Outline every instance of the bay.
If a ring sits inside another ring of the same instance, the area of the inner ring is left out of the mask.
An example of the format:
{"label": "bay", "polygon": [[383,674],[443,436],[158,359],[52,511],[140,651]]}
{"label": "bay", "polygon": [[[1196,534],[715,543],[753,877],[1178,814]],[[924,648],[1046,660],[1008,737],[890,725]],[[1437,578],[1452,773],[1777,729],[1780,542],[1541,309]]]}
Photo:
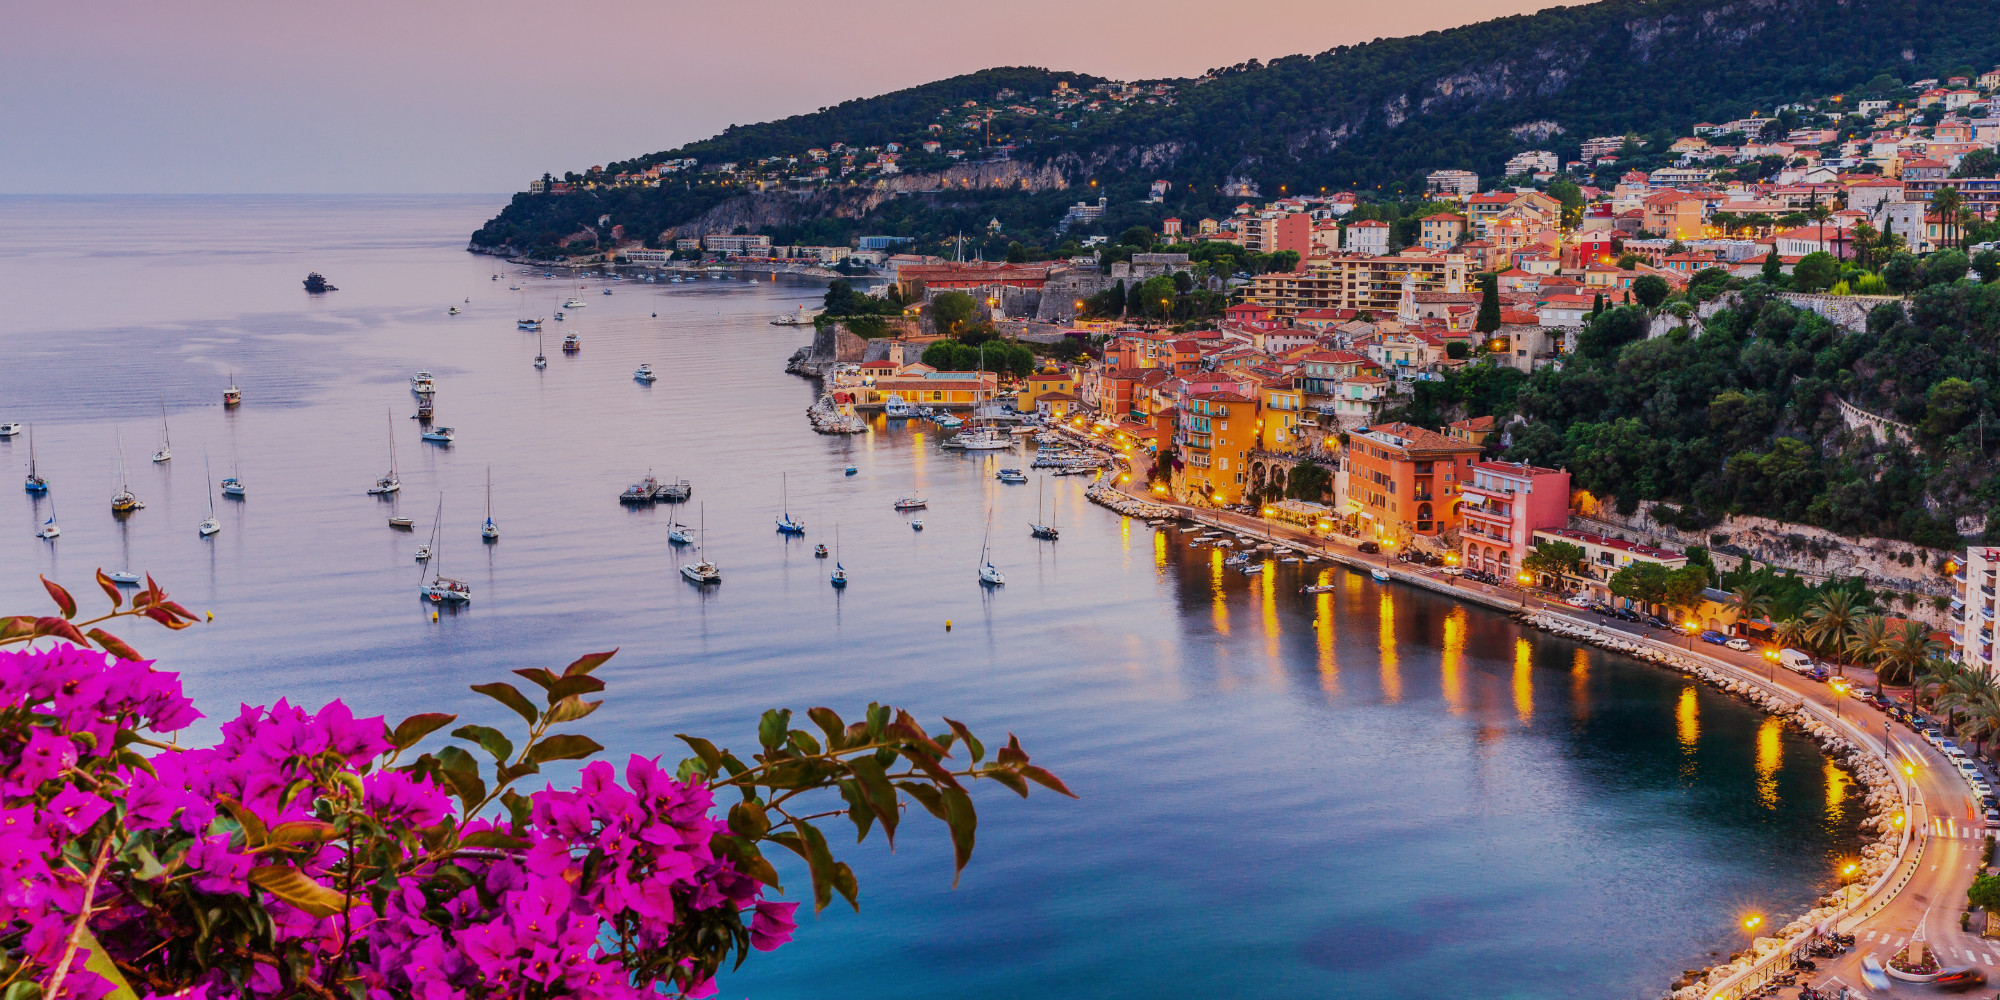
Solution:
{"label": "bay", "polygon": [[[831,831],[862,883],[862,909],[803,916],[798,941],[723,977],[724,997],[1005,996],[1030,994],[1402,997],[1420,988],[1524,998],[1655,996],[1673,975],[1742,947],[1741,916],[1801,912],[1857,844],[1854,791],[1801,736],[1677,675],[1522,628],[1496,613],[1332,570],[1333,594],[1298,595],[1318,573],[1286,566],[1252,579],[1219,567],[1218,555],[1086,503],[1079,478],[1047,481],[1062,542],[1029,539],[1038,487],[998,484],[992,471],[1027,457],[947,453],[924,424],[882,424],[851,440],[813,435],[802,418],[815,387],[780,370],[809,332],[767,322],[822,293],[810,281],[574,282],[463,253],[464,236],[498,207],[496,197],[0,198],[0,420],[32,421],[48,499],[0,489],[1,609],[41,612],[40,573],[96,602],[95,567],[146,571],[211,621],[177,634],[128,624],[125,637],[178,672],[213,718],[242,703],[346,701],[367,714],[446,710],[504,728],[513,717],[466,686],[614,646],[606,707],[582,725],[614,758],[683,754],[673,734],[698,733],[747,751],[763,708],[829,705],[852,718],[872,699],[964,721],[991,743],[1012,731],[1082,799],[982,788],[978,853],[954,890],[948,848],[927,816],[908,823],[895,851]],[[442,496],[441,568],[473,586],[472,605],[431,620],[413,558]],[[702,520],[724,583],[705,594],[682,581],[667,529]],[[459,435],[448,448],[420,442],[408,377],[419,368],[438,377],[438,419]],[[694,503],[632,510],[615,497],[646,472],[694,482]],[[240,473],[250,496],[217,503],[223,533],[203,540],[205,454],[215,478]],[[571,293],[588,304],[548,330],[546,372],[516,316],[547,316]],[[836,593],[811,548],[836,528],[852,586]],[[109,512],[122,443],[129,482],[148,507],[121,521]],[[387,503],[361,493],[387,467],[393,434],[404,490]],[[974,570],[988,531],[1005,587],[981,589]],[[889,505],[912,491],[931,498],[921,534]],[[773,531],[783,492],[809,534],[789,543]],[[11,483],[27,471],[26,437],[0,443]],[[499,542],[479,542],[489,467]],[[321,270],[341,291],[307,297],[299,279]],[[166,407],[175,458],[151,464]],[[30,536],[52,509],[64,530],[52,546]],[[225,412],[219,394],[233,376],[246,402]],[[555,348],[572,328],[584,341],[574,358]],[[419,522],[413,534],[387,529],[398,511]],[[805,893],[803,871],[784,870],[792,899]],[[641,362],[662,373],[650,387],[630,377]]]}

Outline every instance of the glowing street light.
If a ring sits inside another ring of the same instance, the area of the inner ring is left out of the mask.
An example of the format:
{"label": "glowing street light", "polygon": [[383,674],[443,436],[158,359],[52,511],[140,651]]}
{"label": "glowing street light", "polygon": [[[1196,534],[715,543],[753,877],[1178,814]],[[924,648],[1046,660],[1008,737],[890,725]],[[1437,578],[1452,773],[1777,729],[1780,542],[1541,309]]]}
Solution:
{"label": "glowing street light", "polygon": [[1764,919],[1762,915],[1752,914],[1743,919],[1742,924],[1746,932],[1753,933],[1763,925]]}

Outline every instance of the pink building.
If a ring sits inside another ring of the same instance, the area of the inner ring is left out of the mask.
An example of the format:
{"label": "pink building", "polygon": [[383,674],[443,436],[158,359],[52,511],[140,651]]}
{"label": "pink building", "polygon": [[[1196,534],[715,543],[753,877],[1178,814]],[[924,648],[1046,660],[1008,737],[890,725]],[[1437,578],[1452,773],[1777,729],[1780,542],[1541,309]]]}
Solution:
{"label": "pink building", "polygon": [[1533,533],[1538,529],[1561,529],[1566,527],[1570,497],[1570,476],[1568,472],[1514,463],[1483,461],[1473,463],[1470,482],[1462,485],[1460,513],[1463,568],[1511,578],[1533,544]]}

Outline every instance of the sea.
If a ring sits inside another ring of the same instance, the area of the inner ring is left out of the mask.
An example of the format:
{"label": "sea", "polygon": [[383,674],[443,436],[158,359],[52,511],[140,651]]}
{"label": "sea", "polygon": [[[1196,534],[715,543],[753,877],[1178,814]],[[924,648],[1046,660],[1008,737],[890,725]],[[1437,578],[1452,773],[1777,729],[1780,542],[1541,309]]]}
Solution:
{"label": "sea", "polygon": [[[1279,565],[1247,578],[1183,537],[1087,503],[1081,476],[998,483],[998,467],[1028,467],[1030,454],[948,452],[929,423],[876,420],[865,435],[817,436],[804,419],[818,387],[782,369],[811,331],[770,322],[820,298],[824,282],[764,276],[656,284],[516,266],[465,251],[466,236],[505,203],[502,197],[0,197],[0,420],[31,424],[35,462],[53,489],[28,496],[29,435],[0,442],[0,613],[49,613],[39,574],[100,605],[94,569],[145,572],[209,620],[178,633],[127,622],[115,630],[182,678],[208,716],[190,737],[203,740],[240,704],[345,702],[364,714],[446,711],[507,729],[519,720],[467,687],[611,648],[604,708],[574,727],[605,744],[607,757],[688,755],[677,733],[750,752],[765,708],[829,706],[851,719],[875,701],[966,723],[992,747],[1012,735],[1079,798],[979,786],[977,851],[955,887],[944,831],[918,811],[894,845],[827,820],[827,836],[860,881],[859,912],[839,901],[815,915],[804,870],[779,862],[788,898],[805,900],[796,941],[721,976],[721,996],[758,998],[1307,997],[1641,998],[1747,944],[1741,920],[1801,913],[1857,847],[1858,789],[1801,735],[1677,674],[1522,627],[1497,612],[1325,566]],[[436,377],[436,423],[454,428],[449,446],[422,442],[409,379],[419,369]],[[619,492],[649,474],[694,485],[688,504],[624,507]],[[700,590],[677,572],[695,553],[667,541],[675,522],[695,530],[723,582]],[[434,616],[417,587],[435,572],[467,581],[472,602]],[[538,335],[516,330],[517,317],[549,317],[572,294],[586,303]],[[920,532],[891,503],[913,493],[929,499]],[[363,493],[392,464],[403,490],[386,501]],[[124,483],[147,505],[121,520],[108,502]],[[853,582],[835,591],[819,543],[831,547]],[[1007,579],[990,589],[975,578],[983,550]],[[1054,518],[1060,542],[1030,538],[1035,518]],[[306,295],[307,272],[320,271],[339,291]],[[212,493],[230,475],[248,486],[240,501]],[[773,530],[787,512],[808,526],[802,539]],[[33,535],[52,516],[63,532],[52,544]],[[198,536],[212,503],[222,532]],[[220,405],[232,379],[245,402]],[[436,533],[429,565],[413,556]]]}

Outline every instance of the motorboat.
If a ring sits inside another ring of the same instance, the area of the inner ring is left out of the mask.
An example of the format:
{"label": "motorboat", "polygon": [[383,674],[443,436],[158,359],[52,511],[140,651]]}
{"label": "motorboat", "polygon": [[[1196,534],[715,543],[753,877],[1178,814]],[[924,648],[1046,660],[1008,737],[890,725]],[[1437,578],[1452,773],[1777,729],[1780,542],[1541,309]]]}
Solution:
{"label": "motorboat", "polygon": [[563,309],[574,309],[586,307],[586,303],[578,297],[572,296],[567,299],[563,304]]}
{"label": "motorboat", "polygon": [[922,509],[928,506],[926,499],[919,497],[905,497],[897,500],[893,506],[896,511],[906,511]]}
{"label": "motorboat", "polygon": [[967,450],[998,450],[1010,448],[1012,444],[1011,438],[990,427],[981,427],[970,431],[963,431],[951,440],[955,447]]}
{"label": "motorboat", "polygon": [[171,460],[172,456],[170,439],[163,400],[161,404],[163,438],[162,445],[151,457],[151,461],[155,463],[163,463]]}
{"label": "motorboat", "polygon": [[1392,579],[1389,574],[1385,569],[1377,567],[1373,567],[1370,571],[1372,578],[1379,582],[1388,582]]}
{"label": "motorboat", "polygon": [[388,524],[392,529],[409,530],[413,529],[414,523],[413,518],[405,516],[392,516],[388,518]]}
{"label": "motorboat", "polygon": [[453,428],[441,426],[425,430],[421,436],[423,440],[437,443],[450,444],[454,439]]}
{"label": "motorboat", "polygon": [[827,558],[830,554],[828,547],[823,543],[816,545],[814,552],[814,558]]}
{"label": "motorboat", "polygon": [[602,291],[602,295],[609,296],[613,294],[612,289],[607,288]]}
{"label": "motorboat", "polygon": [[965,423],[964,419],[948,413],[941,413],[929,419],[940,428],[946,430],[955,430]]}
{"label": "motorboat", "polygon": [[1023,484],[1028,481],[1026,476],[1020,469],[1001,469],[996,474],[996,479],[1004,483],[1017,484]]}
{"label": "motorboat", "polygon": [[461,309],[457,306],[448,307],[448,315],[457,315],[461,314]]}
{"label": "motorboat", "polygon": [[885,416],[895,419],[907,418],[913,415],[913,410],[905,400],[898,394],[892,394],[887,397],[884,407]]}
{"label": "motorboat", "polygon": [[657,380],[657,376],[648,362],[647,364],[641,364],[633,373],[634,378],[639,381],[649,384]]}
{"label": "motorboat", "polygon": [[521,318],[517,320],[517,329],[522,331],[539,332],[541,329],[543,321],[538,318]]}
{"label": "motorboat", "polygon": [[23,425],[17,422],[0,422],[0,438],[8,438],[23,432]]}
{"label": "motorboat", "polygon": [[801,520],[795,519],[788,511],[788,473],[781,475],[781,514],[776,523],[778,532],[788,535],[803,535],[805,531],[805,526]]}
{"label": "motorboat", "polygon": [[553,314],[554,321],[561,322],[565,320],[565,313],[560,310],[556,310]]}
{"label": "motorboat", "polygon": [[234,384],[232,372],[230,382],[222,394],[223,403],[226,408],[238,406],[242,401],[242,391]]}
{"label": "motorboat", "polygon": [[434,391],[434,378],[430,372],[420,370],[411,376],[411,387],[414,392],[422,393]]}
{"label": "motorboat", "polygon": [[857,467],[851,465],[846,467],[843,474],[846,476],[855,476],[858,472]]}
{"label": "motorboat", "polygon": [[573,354],[580,351],[580,338],[578,334],[571,332],[566,335],[561,349],[567,354]]}
{"label": "motorboat", "polygon": [[914,518],[909,523],[912,530],[921,532],[924,528],[924,521],[920,518]]}
{"label": "motorboat", "polygon": [[30,466],[23,488],[30,494],[39,495],[47,493],[49,487],[46,479],[38,474],[32,431],[30,426],[28,436],[29,440]]}
{"label": "motorboat", "polygon": [[141,574],[128,570],[109,571],[104,575],[118,585],[138,585],[142,579]]}
{"label": "motorboat", "polygon": [[432,554],[430,545],[426,544],[419,547],[414,554],[415,561],[422,562],[428,561]]}
{"label": "motorboat", "polygon": [[513,290],[517,291],[521,290],[521,286],[518,284],[511,284],[508,286],[509,290]]}
{"label": "motorboat", "polygon": [[676,503],[686,502],[691,499],[692,491],[691,483],[684,478],[673,482],[662,483],[655,498],[661,502]]}
{"label": "motorboat", "polygon": [[1312,584],[1302,587],[1300,592],[1303,594],[1317,594],[1334,592],[1337,588],[1334,584]]}

